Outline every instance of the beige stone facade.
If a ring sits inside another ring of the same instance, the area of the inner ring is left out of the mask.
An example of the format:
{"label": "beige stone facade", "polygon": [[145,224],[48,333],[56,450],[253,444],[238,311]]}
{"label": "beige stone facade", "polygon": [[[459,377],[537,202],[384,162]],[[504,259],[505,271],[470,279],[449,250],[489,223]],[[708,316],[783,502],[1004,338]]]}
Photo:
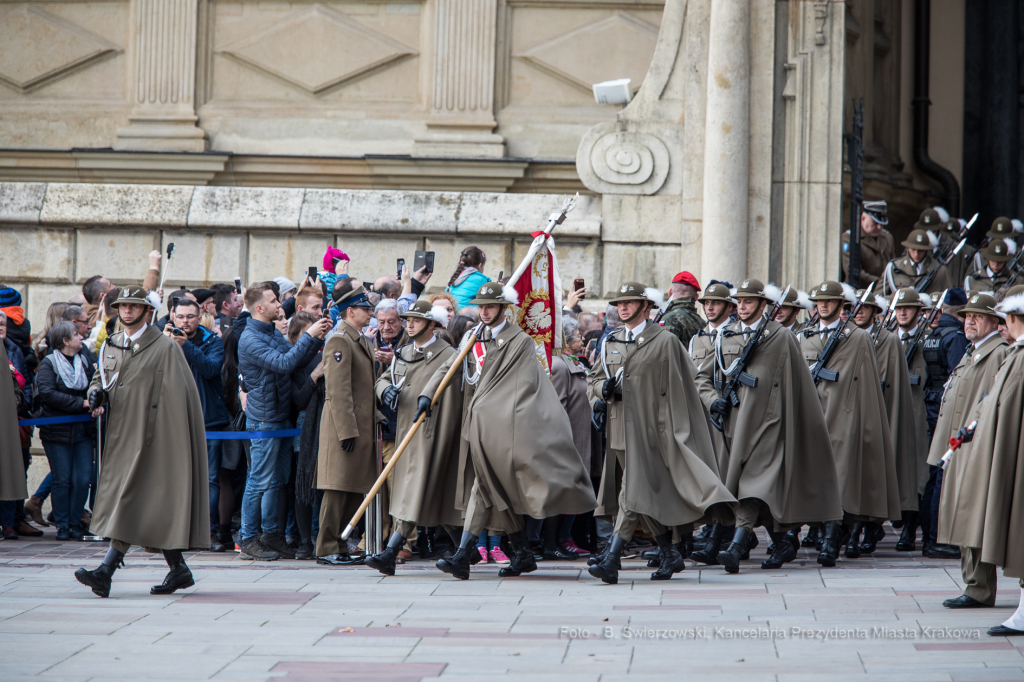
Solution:
{"label": "beige stone facade", "polygon": [[[488,252],[487,275],[510,271],[534,231],[567,193],[582,192],[583,202],[557,234],[564,282],[581,276],[601,296],[629,278],[666,288],[674,272],[687,268],[703,280],[755,277],[807,287],[836,274],[843,194],[842,136],[845,104],[859,81],[849,75],[848,63],[866,74],[875,67],[849,20],[878,13],[883,29],[903,15],[868,0],[314,0],[68,0],[0,3],[0,279],[23,290],[35,323],[45,305],[100,271],[119,283],[140,280],[147,252],[173,241],[179,249],[167,275],[169,287],[284,275],[297,279],[332,243],[353,255],[353,273],[367,277],[387,271],[418,247],[437,250],[437,285],[452,271],[460,247],[475,242]],[[872,127],[871,169],[896,168],[904,144],[899,107]],[[595,104],[591,83],[628,76],[635,96],[626,107]],[[900,81],[905,55],[885,69],[880,98]],[[911,187],[912,176],[877,172],[870,180]]]}

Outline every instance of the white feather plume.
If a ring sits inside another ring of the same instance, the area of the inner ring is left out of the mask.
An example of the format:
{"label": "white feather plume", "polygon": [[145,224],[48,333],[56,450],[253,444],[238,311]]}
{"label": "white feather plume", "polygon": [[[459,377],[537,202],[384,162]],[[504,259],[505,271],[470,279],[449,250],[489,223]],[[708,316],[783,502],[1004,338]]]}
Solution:
{"label": "white feather plume", "polygon": [[812,311],[815,306],[814,302],[810,300],[808,293],[798,289],[797,292],[797,303],[807,311]]}
{"label": "white feather plume", "polygon": [[154,290],[150,290],[146,296],[146,298],[149,303],[154,309],[159,311],[162,307],[162,303],[159,294]]}
{"label": "white feather plume", "polygon": [[940,220],[944,223],[948,222],[950,218],[949,214],[947,210],[940,206],[936,206],[933,210],[934,210],[939,214]]}
{"label": "white feather plume", "polygon": [[764,290],[765,296],[774,303],[778,303],[782,302],[783,294],[784,292],[776,285],[769,283],[765,285]]}
{"label": "white feather plume", "polygon": [[1017,244],[1013,239],[1009,238],[1003,238],[1003,240],[1007,246],[1008,254],[1012,255],[1016,254],[1017,250]]}
{"label": "white feather plume", "polygon": [[445,307],[438,305],[433,305],[429,314],[432,318],[446,328],[449,321],[449,315],[448,311]]}
{"label": "white feather plume", "polygon": [[1024,223],[1019,219],[1012,219],[1011,222],[1013,229],[1013,233],[1020,233],[1024,232]]}
{"label": "white feather plume", "polygon": [[661,291],[653,287],[647,287],[644,291],[644,296],[648,299],[654,302],[655,306],[660,309],[664,304],[664,293]]}
{"label": "white feather plume", "polygon": [[729,292],[730,298],[735,298],[738,288],[734,287],[729,289]]}
{"label": "white feather plume", "polygon": [[851,303],[854,304],[857,302],[857,298],[855,290],[850,284],[843,282],[841,285],[843,293],[844,298]]}
{"label": "white feather plume", "polygon": [[1009,296],[996,306],[996,310],[1004,314],[1009,314],[1024,315],[1024,292],[1013,296]]}
{"label": "white feather plume", "polygon": [[926,231],[930,244],[933,249],[939,245],[939,236],[931,231]]}
{"label": "white feather plume", "polygon": [[919,297],[922,304],[924,308],[929,308],[933,307],[933,301],[932,296],[926,293],[920,293]]}
{"label": "white feather plume", "polygon": [[875,305],[878,307],[883,315],[888,311],[889,306],[889,302],[882,295],[876,294],[874,298]]}
{"label": "white feather plume", "polygon": [[502,289],[503,298],[508,303],[514,305],[519,305],[519,298],[518,293],[513,286],[504,285]]}

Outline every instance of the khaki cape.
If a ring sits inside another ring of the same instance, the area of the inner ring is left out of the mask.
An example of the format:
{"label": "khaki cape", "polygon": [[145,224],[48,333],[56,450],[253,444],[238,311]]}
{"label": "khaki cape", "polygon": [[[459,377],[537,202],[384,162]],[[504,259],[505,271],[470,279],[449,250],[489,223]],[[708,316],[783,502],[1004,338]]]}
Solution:
{"label": "khaki cape", "polygon": [[[625,452],[622,482],[624,507],[629,511],[651,517],[668,526],[694,523],[709,514],[725,522],[733,515],[728,507],[711,508],[717,505],[731,505],[736,501],[721,481],[705,411],[693,379],[695,368],[679,339],[659,326],[648,324],[634,342],[625,343],[623,329],[606,337],[604,353],[607,370],[601,364],[591,373],[589,390],[592,402],[599,399],[605,379],[616,376],[621,368],[621,398],[608,403],[607,428],[608,448]],[[606,496],[609,487],[602,481]]]}
{"label": "khaki cape", "polygon": [[[568,418],[548,377],[536,356],[536,346],[532,339],[516,325],[506,322],[498,335],[485,343],[487,355],[473,391],[467,390],[462,436],[479,488],[479,494],[485,506],[540,518],[564,514],[578,514],[593,510],[596,502],[590,481],[576,448]],[[473,481],[464,459],[461,464],[457,499],[467,501]],[[455,355],[437,369],[419,395],[432,397]],[[476,361],[470,352],[462,379],[476,375]]]}
{"label": "khaki cape", "polygon": [[[419,526],[431,527],[443,524],[457,526],[462,524],[462,514],[456,507],[463,407],[463,391],[457,377],[450,383],[392,470],[390,514],[399,519],[415,522]],[[397,444],[402,441],[413,425],[419,395],[436,370],[457,352],[440,338],[436,338],[418,354],[411,343],[398,349],[389,369],[383,372],[375,387],[378,400],[389,385],[400,386],[397,414]]]}
{"label": "khaki cape", "polygon": [[[148,326],[138,341],[131,342],[123,331],[115,334],[101,347],[99,360],[110,385],[106,399],[107,419],[103,453],[100,459],[92,529],[95,534],[132,544],[167,549],[209,549],[210,539],[208,459],[204,420],[198,390],[181,348],[154,326]],[[95,373],[88,392],[101,387],[101,372]]]}
{"label": "khaki cape", "polygon": [[893,448],[901,509],[917,511],[919,507],[918,490],[922,469],[927,470],[925,459],[920,457],[917,441],[917,425],[915,421],[914,398],[903,348],[898,336],[883,328],[879,334],[875,354]]}
{"label": "khaki cape", "polygon": [[28,496],[27,485],[18,424],[17,408],[14,390],[15,385],[9,364],[9,359],[2,341],[0,341],[0,500],[25,500]]}
{"label": "khaki cape", "polygon": [[[908,376],[910,380],[915,434],[916,454],[915,458],[918,463],[918,495],[923,494],[929,475],[929,469],[927,464],[929,445],[927,415],[927,408],[925,404],[925,387],[928,376],[926,363],[923,357],[923,338],[915,350],[908,369]],[[901,341],[904,357],[911,339]]]}
{"label": "khaki cape", "polygon": [[[692,337],[689,349],[689,354],[695,366],[694,380],[704,409],[706,421],[710,418],[709,407],[719,396],[715,383],[721,381],[722,374],[715,361],[715,342],[719,333],[734,331],[733,323],[727,323],[714,330],[707,324],[702,331],[704,335],[699,334]],[[711,426],[710,431],[719,473],[723,473],[728,469],[729,447],[732,425],[727,422],[725,435]],[[728,365],[740,352],[739,337],[728,336],[722,338],[722,351],[723,361]]]}
{"label": "khaki cape", "polygon": [[[851,323],[847,325],[843,337],[825,368],[838,372],[837,382],[822,380],[817,386],[817,392],[824,414],[835,458],[844,512],[868,520],[882,521],[900,517],[899,493],[891,438],[871,340],[868,334]],[[809,366],[814,364],[829,336],[813,332],[801,340],[803,356]]]}
{"label": "khaki cape", "polygon": [[772,320],[745,371],[758,380],[755,388],[740,384],[737,394],[740,405],[730,410],[726,423],[730,434],[728,468],[721,472],[729,491],[738,499],[756,498],[766,503],[778,524],[836,522],[843,518],[838,475],[823,411],[812,380],[803,361],[799,343],[793,334]]}
{"label": "khaki cape", "polygon": [[[375,376],[373,343],[347,322],[342,322],[342,326],[326,343],[323,354],[325,389],[325,401],[322,415],[315,487],[320,489],[368,494],[378,476],[381,454],[378,448],[378,432],[374,391]],[[355,437],[354,449],[348,453],[341,448],[341,441]]]}
{"label": "khaki cape", "polygon": [[551,369],[551,380],[561,403],[569,419],[575,444],[588,475],[592,477],[591,426],[592,412],[587,393],[587,371],[574,357],[563,355],[552,356]]}
{"label": "khaki cape", "polygon": [[[1024,578],[1024,433],[1021,428],[1024,417],[1024,352],[1019,341],[1003,363],[990,388],[989,394],[971,417],[979,422],[966,457],[960,449],[951,457],[950,466],[956,462],[960,475],[957,480],[953,504],[945,505],[940,512],[939,541],[952,543],[964,547],[981,548],[981,562],[1003,567],[1005,577]],[[947,484],[944,479],[942,495],[946,496]]]}

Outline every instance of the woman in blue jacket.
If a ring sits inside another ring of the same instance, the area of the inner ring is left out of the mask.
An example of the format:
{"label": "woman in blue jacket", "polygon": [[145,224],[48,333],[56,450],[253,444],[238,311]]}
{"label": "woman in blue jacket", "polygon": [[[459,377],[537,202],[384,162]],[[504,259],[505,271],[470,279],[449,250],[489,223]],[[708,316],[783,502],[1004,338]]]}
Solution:
{"label": "woman in blue jacket", "polygon": [[450,279],[446,290],[454,296],[458,302],[460,308],[465,307],[476,295],[480,287],[491,280],[482,273],[482,269],[486,261],[486,255],[479,247],[470,246],[461,251],[459,263]]}

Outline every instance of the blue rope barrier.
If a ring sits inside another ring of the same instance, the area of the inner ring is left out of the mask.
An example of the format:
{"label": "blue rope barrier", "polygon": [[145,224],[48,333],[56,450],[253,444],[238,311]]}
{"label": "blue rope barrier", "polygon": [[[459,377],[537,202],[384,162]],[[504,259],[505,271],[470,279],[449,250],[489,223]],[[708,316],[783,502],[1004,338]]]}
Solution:
{"label": "blue rope barrier", "polygon": [[[211,440],[250,440],[295,437],[301,435],[301,429],[288,429],[284,430],[246,432],[244,431],[235,432],[227,431],[206,431],[206,439]],[[92,417],[87,414],[70,416],[29,419],[19,419],[19,426],[39,426],[93,421]]]}

